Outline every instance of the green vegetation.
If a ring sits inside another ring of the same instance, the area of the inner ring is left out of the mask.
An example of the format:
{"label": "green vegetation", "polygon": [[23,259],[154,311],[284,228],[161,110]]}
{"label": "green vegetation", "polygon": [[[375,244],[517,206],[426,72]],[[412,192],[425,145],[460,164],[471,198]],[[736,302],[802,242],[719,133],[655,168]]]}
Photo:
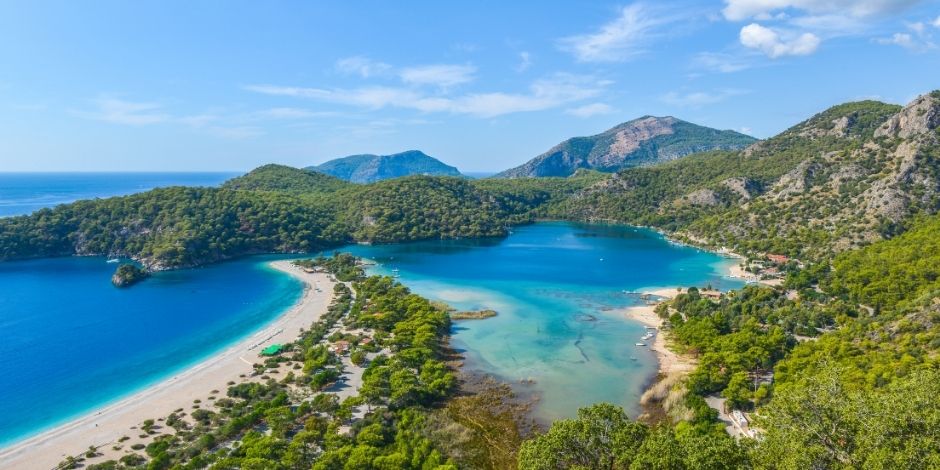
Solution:
{"label": "green vegetation", "polygon": [[607,404],[599,404],[579,410],[577,419],[555,421],[548,432],[524,443],[519,453],[519,468],[528,470],[571,469],[723,469],[746,468],[747,457],[743,447],[721,429],[683,426],[673,428],[666,426],[651,428],[644,424],[630,420],[620,408]]}
{"label": "green vegetation", "polygon": [[460,172],[455,168],[444,163],[417,150],[412,150],[390,155],[354,155],[332,160],[307,169],[320,172],[356,183],[369,183],[381,180],[416,175],[451,176],[460,176]]}
{"label": "green vegetation", "polygon": [[235,178],[224,183],[223,188],[233,189],[263,191],[272,191],[311,194],[329,194],[352,185],[338,178],[315,171],[303,170],[280,165],[270,164],[255,169],[245,175]]}
{"label": "green vegetation", "polygon": [[892,311],[905,307],[904,300],[915,300],[940,289],[940,218],[934,217],[920,222],[907,232],[886,242],[876,244],[864,249],[846,253],[836,258],[832,264],[834,274],[827,280],[827,290],[835,294],[847,296],[852,300],[871,307],[877,312]]}
{"label": "green vegetation", "polygon": [[483,319],[489,318],[497,316],[497,312],[493,310],[487,309],[476,311],[463,311],[451,312],[449,315],[452,320],[460,320]]}
{"label": "green vegetation", "polygon": [[597,181],[600,175],[588,173],[565,179],[553,178],[543,182],[471,181],[461,178],[414,176],[365,185],[354,185],[303,170],[268,165],[226,184],[223,188],[163,188],[129,196],[78,202],[38,211],[32,215],[0,219],[0,260],[73,255],[121,255],[134,258],[153,270],[201,265],[253,253],[282,252],[313,252],[355,241],[377,243],[440,238],[504,236],[511,225],[529,223],[546,213],[545,207]]}
{"label": "green vegetation", "polygon": [[[929,182],[934,178],[940,153],[928,135],[918,142],[912,158],[899,146],[900,140],[872,137],[877,127],[901,108],[866,100],[837,106],[817,115],[783,133],[740,152],[714,152],[699,154],[656,166],[627,169],[562,204],[555,214],[561,217],[608,220],[658,227],[685,239],[714,246],[727,246],[743,253],[775,252],[807,259],[823,259],[838,251],[867,244],[874,240],[889,237],[904,229],[904,224],[918,214],[936,212],[940,198]],[[902,193],[891,190],[899,181],[906,181]]]}
{"label": "green vegetation", "polygon": [[[299,266],[330,271],[339,281],[331,309],[296,342],[255,367],[259,374],[285,366],[294,367],[284,380],[232,384],[223,400],[172,419],[176,433],[157,436],[145,449],[149,468],[513,468],[889,468],[932,468],[940,465],[940,389],[940,185],[940,137],[934,129],[907,129],[904,139],[883,124],[899,107],[868,101],[836,106],[746,150],[702,153],[660,165],[628,169],[609,176],[586,170],[565,178],[469,181],[461,178],[413,176],[358,186],[289,167],[265,166],[220,188],[167,188],[132,196],[74,203],[20,217],[0,219],[0,259],[87,254],[125,255],[154,268],[196,265],[254,252],[312,252],[350,242],[378,243],[439,238],[503,236],[511,225],[552,217],[580,220],[600,219],[652,226],[698,244],[729,247],[749,255],[780,253],[799,259],[783,266],[787,280],[781,288],[751,286],[713,300],[692,289],[657,308],[673,347],[698,359],[688,376],[669,377],[659,400],[667,417],[653,426],[629,420],[620,409],[601,404],[580,411],[578,419],[560,421],[526,441],[518,426],[518,408],[508,409],[512,397],[488,390],[455,397],[456,380],[447,364],[448,309],[430,303],[389,278],[365,277],[356,259],[347,255],[303,261]],[[326,342],[347,341],[354,362],[366,367],[359,395],[341,402],[325,391],[342,375],[343,363]],[[753,411],[762,439],[737,441],[727,436],[707,400],[722,398],[726,408]],[[348,327],[371,332],[371,343],[349,334],[327,335],[340,320]],[[936,112],[940,98],[935,92],[919,101]],[[365,407],[365,418],[352,418]]]}
{"label": "green vegetation", "polygon": [[[302,372],[294,368],[285,380],[249,381],[230,386],[224,399],[215,400],[213,407],[167,417],[165,422],[173,431],[157,435],[146,447],[146,464],[136,458],[93,465],[88,468],[135,468],[162,469],[231,468],[286,469],[303,468],[326,469],[358,468],[393,469],[457,469],[453,460],[442,454],[432,436],[429,421],[433,406],[451,395],[455,385],[454,375],[442,362],[442,342],[450,324],[446,313],[389,278],[359,277],[351,281],[356,294],[354,301],[349,288],[343,283],[336,284],[336,295],[328,313],[296,343],[285,346],[274,366],[303,363]],[[317,392],[337,377],[338,360],[323,344],[325,333],[339,320],[350,326],[367,326],[373,333],[377,344],[391,353],[376,356],[370,362],[359,396],[339,402],[333,394]],[[326,265],[348,269],[355,266],[356,260],[345,256]],[[361,419],[352,419],[353,409],[367,406],[370,412]],[[298,389],[310,400],[296,400]],[[331,377],[326,383],[317,382],[323,376]]]}
{"label": "green vegetation", "polygon": [[732,131],[721,131],[697,125],[670,117],[659,117],[646,116],[621,124],[600,134],[587,137],[577,137],[567,140],[520,166],[497,174],[497,178],[568,176],[583,168],[609,172],[625,168],[660,163],[698,152],[718,150],[739,150],[753,143],[757,139]]}
{"label": "green vegetation", "polygon": [[149,277],[149,273],[146,271],[132,264],[121,264],[116,270],[112,278],[112,284],[117,287],[128,287],[141,281]]}

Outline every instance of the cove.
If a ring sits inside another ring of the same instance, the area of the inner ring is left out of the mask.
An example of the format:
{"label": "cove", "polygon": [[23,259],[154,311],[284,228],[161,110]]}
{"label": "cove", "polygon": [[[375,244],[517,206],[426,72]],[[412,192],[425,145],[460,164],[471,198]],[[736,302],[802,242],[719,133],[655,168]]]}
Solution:
{"label": "cove", "polygon": [[266,266],[271,257],[252,257],[202,268],[162,272],[128,289],[116,289],[109,280],[116,266],[96,257],[76,257],[0,263],[0,417],[0,447],[84,414],[169,377],[193,365],[258,330],[296,302],[304,290],[298,281]]}
{"label": "cove", "polygon": [[418,294],[467,310],[492,309],[499,313],[495,318],[454,322],[452,344],[466,356],[468,369],[495,376],[538,398],[534,416],[543,422],[575,416],[577,408],[601,401],[623,406],[630,414],[638,415],[638,399],[656,372],[656,358],[648,348],[634,346],[644,333],[644,325],[625,319],[618,310],[641,302],[636,292],[657,287],[686,286],[708,286],[723,289],[742,287],[743,282],[726,277],[728,266],[737,262],[691,247],[673,244],[654,231],[630,226],[545,222],[516,228],[506,239],[430,241],[389,245],[349,247],[343,250],[378,262],[370,271],[376,274],[399,275],[399,280]]}

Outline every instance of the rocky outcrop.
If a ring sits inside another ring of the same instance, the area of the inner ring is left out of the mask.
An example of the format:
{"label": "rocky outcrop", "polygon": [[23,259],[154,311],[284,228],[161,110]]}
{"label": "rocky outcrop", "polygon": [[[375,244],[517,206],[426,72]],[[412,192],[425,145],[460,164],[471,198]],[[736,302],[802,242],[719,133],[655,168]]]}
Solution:
{"label": "rocky outcrop", "polygon": [[708,189],[700,189],[686,195],[680,200],[680,204],[685,204],[697,206],[704,206],[706,207],[720,205],[720,200],[717,193],[715,191]]}
{"label": "rocky outcrop", "polygon": [[751,179],[743,177],[735,177],[733,178],[729,178],[721,182],[721,185],[725,187],[742,198],[744,200],[749,200],[760,191],[760,187],[758,183]]}
{"label": "rocky outcrop", "polygon": [[933,131],[940,126],[940,97],[938,91],[930,94],[920,96],[878,128],[875,132],[875,137],[898,137],[906,139]]}
{"label": "rocky outcrop", "polygon": [[611,172],[630,167],[653,164],[675,159],[694,153],[715,150],[739,150],[751,144],[757,139],[732,131],[722,131],[692,124],[670,116],[662,117],[645,116],[617,126],[594,136],[573,138],[559,144],[521,166],[503,172],[495,176],[506,178],[556,176],[568,176],[580,169],[590,169]]}
{"label": "rocky outcrop", "polygon": [[132,264],[122,264],[117,269],[113,275],[111,280],[113,285],[120,288],[128,287],[141,281],[149,277],[149,273],[146,271]]}

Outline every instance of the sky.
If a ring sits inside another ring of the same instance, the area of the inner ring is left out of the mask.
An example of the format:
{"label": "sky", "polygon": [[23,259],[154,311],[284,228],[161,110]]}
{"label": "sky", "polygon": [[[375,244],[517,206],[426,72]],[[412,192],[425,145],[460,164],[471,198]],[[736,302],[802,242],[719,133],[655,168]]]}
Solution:
{"label": "sky", "polygon": [[416,148],[468,172],[497,171],[521,164],[569,137],[599,133],[619,123],[645,115],[669,115],[703,125],[767,138],[835,104],[869,98],[901,104],[940,86],[940,1],[896,0],[732,0],[667,2],[547,1],[401,1],[98,1],[92,2],[25,0],[0,2],[0,171],[245,171],[268,162],[303,167],[354,153],[388,154]]}

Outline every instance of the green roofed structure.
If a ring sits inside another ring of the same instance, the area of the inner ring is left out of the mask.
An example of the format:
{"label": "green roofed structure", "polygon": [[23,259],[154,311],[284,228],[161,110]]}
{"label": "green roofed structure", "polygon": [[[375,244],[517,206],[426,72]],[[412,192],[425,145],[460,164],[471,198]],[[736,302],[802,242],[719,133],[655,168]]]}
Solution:
{"label": "green roofed structure", "polygon": [[280,344],[273,344],[261,350],[261,355],[266,356],[270,356],[278,354],[284,347]]}

